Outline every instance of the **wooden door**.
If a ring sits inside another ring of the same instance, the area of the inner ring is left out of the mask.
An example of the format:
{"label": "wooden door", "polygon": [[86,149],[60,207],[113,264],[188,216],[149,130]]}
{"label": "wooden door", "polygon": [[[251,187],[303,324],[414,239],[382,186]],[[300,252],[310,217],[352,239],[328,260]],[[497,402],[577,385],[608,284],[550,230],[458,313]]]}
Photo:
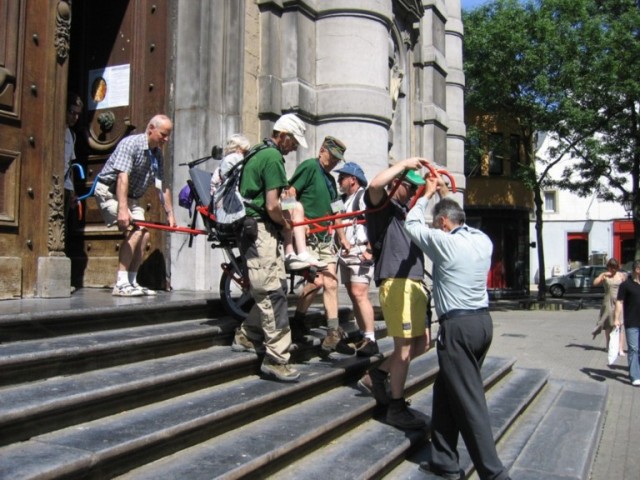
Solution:
{"label": "wooden door", "polygon": [[68,40],[71,9],[68,1],[0,0],[0,298],[46,295],[52,285],[61,286],[60,292],[69,293],[68,278],[59,266],[64,264],[64,224],[62,198],[62,165],[64,109],[68,52]]}
{"label": "wooden door", "polygon": [[[68,82],[69,90],[79,94],[84,102],[84,111],[77,128],[76,155],[86,175],[84,181],[76,176],[76,192],[83,193],[89,190],[96,176],[119,141],[127,135],[144,132],[149,118],[158,113],[167,113],[166,89],[168,66],[168,0],[111,0],[107,2],[74,2],[71,32],[71,50]],[[106,228],[94,198],[90,197],[83,201],[77,214],[72,216],[67,244],[67,252],[72,261],[72,284],[78,288],[113,285],[117,266],[118,249],[123,236],[114,228]],[[158,288],[164,287],[164,234],[153,230],[150,242],[146,247],[149,257],[139,275],[150,277],[146,284]],[[141,203],[147,206],[147,221],[164,221],[155,189],[150,188]],[[165,178],[170,178],[170,172],[165,170]],[[165,169],[172,163],[167,159]]]}

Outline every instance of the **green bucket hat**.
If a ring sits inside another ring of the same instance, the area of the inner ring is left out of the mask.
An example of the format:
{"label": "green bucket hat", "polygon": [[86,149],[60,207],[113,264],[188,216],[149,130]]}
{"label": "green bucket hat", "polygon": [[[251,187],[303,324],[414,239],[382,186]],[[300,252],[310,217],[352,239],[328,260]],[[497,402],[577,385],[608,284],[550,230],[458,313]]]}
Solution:
{"label": "green bucket hat", "polygon": [[407,170],[406,175],[404,179],[413,185],[418,187],[424,185],[426,183],[422,176],[414,170]]}
{"label": "green bucket hat", "polygon": [[331,155],[339,160],[344,160],[344,152],[346,151],[346,147],[343,142],[342,142],[336,138],[331,136],[326,136],[323,142],[323,146],[329,151]]}

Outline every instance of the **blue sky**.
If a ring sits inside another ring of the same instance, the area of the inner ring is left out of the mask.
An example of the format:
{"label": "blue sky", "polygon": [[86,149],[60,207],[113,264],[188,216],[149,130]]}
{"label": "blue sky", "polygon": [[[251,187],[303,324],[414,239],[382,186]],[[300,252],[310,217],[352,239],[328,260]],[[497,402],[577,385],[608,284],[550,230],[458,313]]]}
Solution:
{"label": "blue sky", "polygon": [[461,5],[462,9],[467,10],[469,10],[488,2],[490,0],[461,0]]}

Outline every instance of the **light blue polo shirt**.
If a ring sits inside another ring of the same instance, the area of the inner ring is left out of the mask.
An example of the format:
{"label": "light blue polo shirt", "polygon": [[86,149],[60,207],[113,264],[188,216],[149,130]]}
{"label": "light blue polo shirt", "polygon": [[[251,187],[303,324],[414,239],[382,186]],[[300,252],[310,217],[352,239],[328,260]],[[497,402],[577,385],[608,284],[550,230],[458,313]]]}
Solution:
{"label": "light blue polo shirt", "polygon": [[490,268],[493,245],[488,236],[478,229],[463,225],[448,233],[438,229],[431,228],[426,224],[425,215],[429,201],[422,196],[408,214],[405,221],[405,228],[409,236],[433,262],[433,292],[436,314],[440,316],[454,309],[472,310],[488,307],[487,276]]}

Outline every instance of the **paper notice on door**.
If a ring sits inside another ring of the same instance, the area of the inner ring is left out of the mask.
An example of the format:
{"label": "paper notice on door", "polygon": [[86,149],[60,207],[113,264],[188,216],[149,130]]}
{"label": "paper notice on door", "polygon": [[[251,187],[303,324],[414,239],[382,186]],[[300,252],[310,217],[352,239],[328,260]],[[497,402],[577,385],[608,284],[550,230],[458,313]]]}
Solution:
{"label": "paper notice on door", "polygon": [[89,71],[89,88],[87,105],[89,110],[95,110],[125,106],[129,105],[130,91],[130,65],[126,64],[97,69]]}

